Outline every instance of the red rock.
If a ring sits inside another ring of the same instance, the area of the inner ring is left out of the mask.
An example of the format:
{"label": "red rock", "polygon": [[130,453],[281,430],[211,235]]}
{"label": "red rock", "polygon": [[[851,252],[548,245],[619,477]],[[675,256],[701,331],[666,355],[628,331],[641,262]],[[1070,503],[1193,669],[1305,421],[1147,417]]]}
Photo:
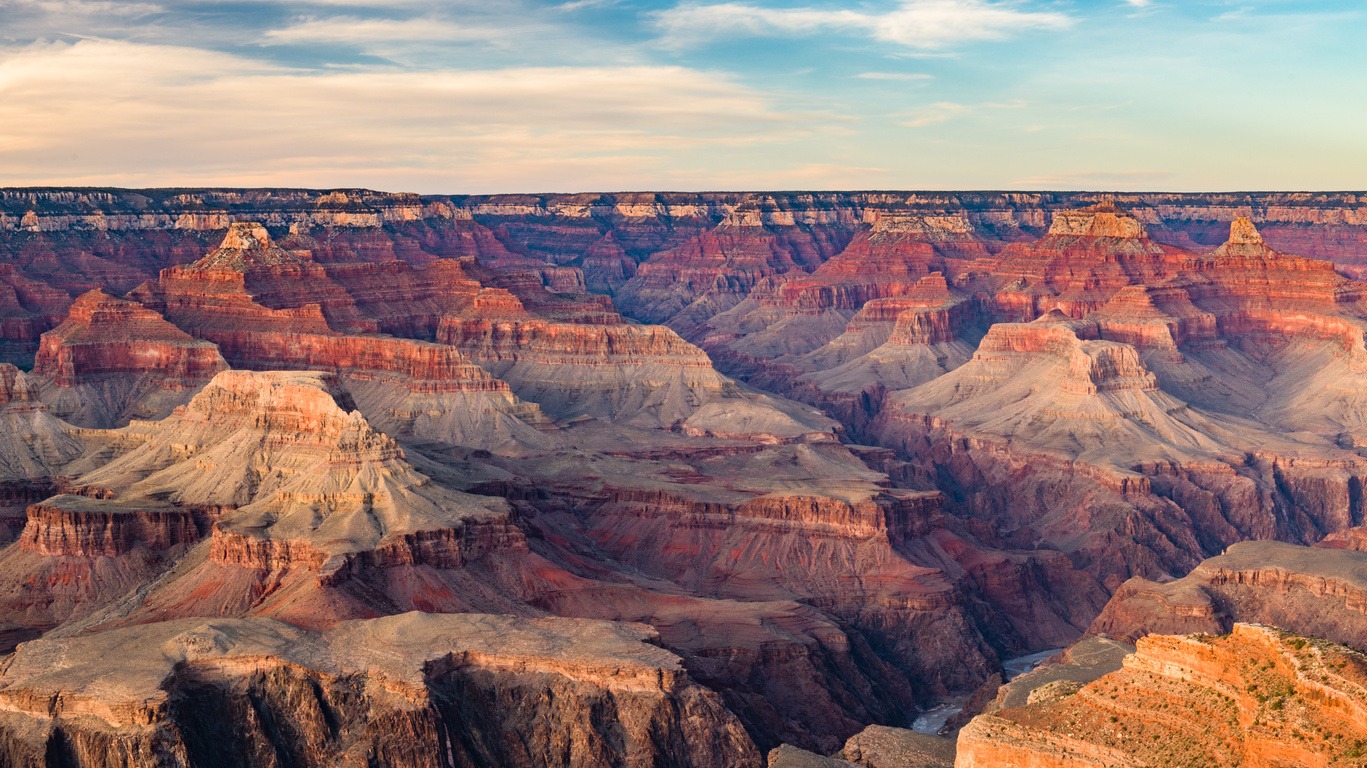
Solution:
{"label": "red rock", "polygon": [[0,264],[0,362],[27,363],[36,349],[40,335],[60,323],[71,300],[66,294],[47,285],[27,278],[12,265]]}
{"label": "red rock", "polygon": [[1235,622],[1264,624],[1357,647],[1367,647],[1367,584],[1358,574],[1367,557],[1358,551],[1303,547],[1279,542],[1264,541],[1235,543],[1223,554],[1205,561],[1180,580],[1159,584],[1136,578],[1121,586],[1088,633],[1132,641],[1147,634],[1228,633]]}
{"label": "red rock", "polygon": [[19,542],[20,548],[50,557],[74,557],[78,558],[115,557],[127,554],[138,546],[161,550],[198,541],[201,534],[196,515],[186,508],[169,508],[156,504],[124,506],[108,504],[78,496],[58,496],[28,507],[28,520]]}
{"label": "red rock", "polygon": [[93,291],[80,297],[73,305],[65,321],[55,329],[45,334],[35,364],[35,373],[50,379],[58,386],[73,387],[110,375],[152,373],[162,376],[162,386],[169,389],[184,389],[200,384],[227,367],[213,344],[197,340],[167,322],[157,314],[134,302],[116,298],[102,291]]}
{"label": "red rock", "polygon": [[1359,743],[1367,723],[1367,702],[1363,702],[1362,682],[1367,679],[1367,668],[1350,649],[1262,627],[1238,624],[1230,636],[1153,636],[1140,640],[1135,654],[1125,657],[1123,668],[1086,685],[1032,693],[1030,704],[975,718],[960,734],[955,765],[966,768],[1006,765],[1087,766],[1214,764],[1236,761],[1248,765],[1330,765]]}
{"label": "red rock", "polygon": [[347,764],[358,754],[401,768],[436,768],[449,764],[527,766],[563,763],[586,766],[669,764],[697,768],[760,768],[760,755],[717,695],[691,681],[674,655],[650,643],[656,638],[647,628],[571,619],[534,619],[503,616],[410,614],[346,623],[319,634],[269,620],[187,620],[153,624],[24,646],[0,678],[0,697],[7,711],[0,719],[0,759],[11,765],[31,765],[56,752],[81,765],[151,764],[177,760],[203,765],[260,754],[299,765]]}
{"label": "red rock", "polygon": [[163,416],[227,366],[214,343],[196,339],[136,302],[119,299],[99,290],[80,296],[64,323],[43,335],[33,372],[45,382],[42,397],[56,415],[79,425],[104,427],[127,423],[130,418],[153,418]]}
{"label": "red rock", "polygon": [[[717,229],[706,233],[672,250],[655,256],[639,266],[636,275],[618,290],[618,305],[630,316],[655,323],[678,317],[670,323],[685,331],[717,311],[735,305],[760,279],[798,269],[813,269],[843,247],[850,236],[840,231],[814,230],[810,232],[784,225],[792,219],[779,216],[778,230],[766,228],[766,215],[758,209],[734,214]],[[701,317],[680,314],[691,308],[704,311]]]}
{"label": "red rock", "polygon": [[1094,207],[1055,214],[1049,233],[1036,243],[1009,245],[998,254],[971,267],[971,271],[984,273],[983,281],[992,289],[997,314],[1004,319],[1031,320],[1058,306],[1065,314],[1079,318],[1102,306],[1116,291],[1128,285],[1159,280],[1181,268],[1185,253],[1152,241],[1142,223],[1118,211],[1113,203]]}

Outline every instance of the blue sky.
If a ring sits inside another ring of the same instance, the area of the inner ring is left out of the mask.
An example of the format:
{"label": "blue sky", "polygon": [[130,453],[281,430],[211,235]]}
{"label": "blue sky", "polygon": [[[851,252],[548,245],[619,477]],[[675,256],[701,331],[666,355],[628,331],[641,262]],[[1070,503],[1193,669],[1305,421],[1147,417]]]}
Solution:
{"label": "blue sky", "polygon": [[542,1],[322,0],[315,2],[180,0],[0,0],[0,184],[356,186],[435,193],[745,189],[1031,189],[1198,190],[1367,189],[1367,3],[1122,0],[879,0],[841,4],[818,0]]}

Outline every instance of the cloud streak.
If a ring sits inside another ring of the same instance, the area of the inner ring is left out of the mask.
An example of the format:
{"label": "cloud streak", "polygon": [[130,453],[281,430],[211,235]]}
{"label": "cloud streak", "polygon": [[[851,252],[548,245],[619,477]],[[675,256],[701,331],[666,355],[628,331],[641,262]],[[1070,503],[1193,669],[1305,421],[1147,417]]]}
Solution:
{"label": "cloud streak", "polygon": [[811,7],[773,8],[742,2],[707,4],[685,3],[656,14],[655,23],[665,45],[676,48],[694,47],[722,38],[770,36],[807,36],[834,32],[866,36],[874,40],[914,49],[936,50],[966,42],[1002,39],[1027,30],[1061,30],[1073,25],[1069,15],[1051,11],[1026,11],[1012,5],[974,0],[904,0],[893,9],[885,12]]}
{"label": "cloud streak", "polygon": [[66,183],[169,184],[277,184],[331,186],[394,186],[397,180],[418,191],[594,188],[635,176],[643,187],[668,176],[665,159],[684,151],[713,151],[795,134],[810,116],[777,110],[762,96],[721,76],[678,66],[512,68],[480,70],[318,72],[257,63],[233,55],[177,47],[102,41],[39,44],[0,54],[0,100],[7,104],[0,140],[0,184]]}

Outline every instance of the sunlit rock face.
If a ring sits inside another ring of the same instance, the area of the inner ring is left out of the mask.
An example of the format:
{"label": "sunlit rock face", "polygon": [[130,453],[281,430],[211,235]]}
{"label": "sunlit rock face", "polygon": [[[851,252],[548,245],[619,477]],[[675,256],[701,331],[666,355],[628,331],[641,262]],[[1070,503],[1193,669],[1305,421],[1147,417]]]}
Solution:
{"label": "sunlit rock face", "polygon": [[1124,659],[1122,668],[1079,688],[1077,684],[1037,689],[1030,703],[976,718],[960,734],[955,765],[964,768],[1007,765],[1098,766],[1173,764],[1299,765],[1330,764],[1352,758],[1367,727],[1367,704],[1361,691],[1367,669],[1360,654],[1346,647],[1265,627],[1237,624],[1229,635],[1150,636],[1140,640],[1136,652]]}

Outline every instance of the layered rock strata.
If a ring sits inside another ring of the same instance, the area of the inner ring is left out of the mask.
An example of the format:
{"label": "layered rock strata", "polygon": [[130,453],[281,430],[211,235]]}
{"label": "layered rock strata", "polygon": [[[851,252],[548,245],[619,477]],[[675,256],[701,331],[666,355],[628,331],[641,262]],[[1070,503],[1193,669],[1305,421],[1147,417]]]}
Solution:
{"label": "layered rock strata", "polygon": [[643,627],[568,619],[521,620],[503,616],[410,614],[341,624],[320,635],[268,620],[186,620],[145,625],[74,638],[47,638],[24,645],[1,672],[0,754],[8,766],[44,766],[54,761],[91,766],[242,764],[385,765],[430,768],[464,765],[545,766],[760,766],[759,754],[715,694],[690,681],[675,656],[649,643],[653,636]]}
{"label": "layered rock strata", "polygon": [[960,733],[956,767],[1011,765],[1072,766],[1204,765],[1351,765],[1367,746],[1367,701],[1364,697],[1367,667],[1360,654],[1340,646],[1254,625],[1237,624],[1230,635],[1151,636],[1140,640],[1135,654],[1126,657],[1122,669],[1077,689],[1037,690],[1026,705],[978,717]]}
{"label": "layered rock strata", "polygon": [[136,302],[119,299],[101,290],[79,296],[62,324],[43,335],[33,372],[50,383],[43,395],[50,408],[60,417],[84,427],[117,427],[132,418],[159,418],[184,401],[227,365],[214,343],[196,339]]}

